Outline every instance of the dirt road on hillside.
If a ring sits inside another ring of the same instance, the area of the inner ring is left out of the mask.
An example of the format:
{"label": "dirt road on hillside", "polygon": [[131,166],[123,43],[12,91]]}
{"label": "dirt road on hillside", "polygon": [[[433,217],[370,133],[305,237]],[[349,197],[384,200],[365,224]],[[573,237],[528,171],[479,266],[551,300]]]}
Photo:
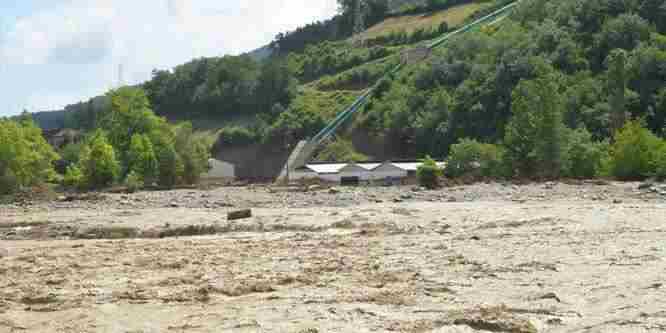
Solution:
{"label": "dirt road on hillside", "polygon": [[[666,332],[666,196],[659,185],[638,190],[639,184],[627,183],[597,185],[584,183],[575,185],[557,184],[483,184],[430,191],[412,187],[316,189],[300,192],[263,187],[118,194],[105,194],[84,200],[61,198],[58,202],[0,206],[0,332],[457,332]],[[226,212],[241,208],[253,208],[253,218],[228,222]]]}

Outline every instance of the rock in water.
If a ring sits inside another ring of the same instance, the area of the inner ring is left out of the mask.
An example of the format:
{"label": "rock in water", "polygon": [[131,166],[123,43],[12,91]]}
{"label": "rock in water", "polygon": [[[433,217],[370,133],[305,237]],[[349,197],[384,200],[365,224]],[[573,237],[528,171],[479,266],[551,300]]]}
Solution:
{"label": "rock in water", "polygon": [[231,221],[231,220],[235,220],[244,219],[252,217],[252,213],[250,209],[244,209],[246,210],[241,210],[229,212],[227,216],[227,219]]}

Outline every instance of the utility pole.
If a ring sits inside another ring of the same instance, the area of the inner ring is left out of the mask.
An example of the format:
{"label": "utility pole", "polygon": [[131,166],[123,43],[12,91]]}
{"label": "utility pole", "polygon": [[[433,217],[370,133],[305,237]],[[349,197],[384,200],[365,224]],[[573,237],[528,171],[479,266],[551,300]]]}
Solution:
{"label": "utility pole", "polygon": [[362,0],[353,0],[352,15],[353,24],[352,37],[353,44],[357,46],[363,46],[364,42],[362,37],[362,33],[365,28]]}
{"label": "utility pole", "polygon": [[124,67],[122,63],[120,63],[118,69],[118,88],[122,87],[124,84],[124,77],[123,79],[124,73]]}
{"label": "utility pole", "polygon": [[354,22],[353,23],[353,33],[354,35],[363,32],[364,28],[364,17],[363,17],[361,0],[354,0],[353,14],[354,18],[353,17]]}

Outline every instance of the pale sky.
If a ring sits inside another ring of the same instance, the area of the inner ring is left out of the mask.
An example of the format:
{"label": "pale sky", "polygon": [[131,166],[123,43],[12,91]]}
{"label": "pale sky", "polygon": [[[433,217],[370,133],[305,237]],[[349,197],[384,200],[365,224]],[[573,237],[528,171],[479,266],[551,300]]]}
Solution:
{"label": "pale sky", "polygon": [[24,108],[30,111],[54,110],[103,93],[119,83],[119,64],[123,65],[123,80],[126,85],[148,80],[153,69],[167,69],[195,58],[243,53],[267,44],[277,33],[292,30],[307,23],[331,17],[336,12],[336,0],[0,0],[0,116],[19,114]]}

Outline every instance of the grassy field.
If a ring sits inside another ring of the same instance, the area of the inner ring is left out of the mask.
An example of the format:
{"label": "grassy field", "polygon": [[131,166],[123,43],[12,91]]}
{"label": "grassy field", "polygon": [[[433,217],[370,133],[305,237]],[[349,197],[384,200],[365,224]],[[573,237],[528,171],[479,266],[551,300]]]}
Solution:
{"label": "grassy field", "polygon": [[447,22],[450,27],[459,25],[468,17],[478,10],[490,5],[487,3],[471,3],[453,7],[449,9],[436,12],[416,15],[411,15],[389,18],[371,27],[362,34],[362,38],[366,39],[370,39],[389,34],[393,32],[405,31],[409,33],[419,29],[430,29],[438,27],[443,22]]}

